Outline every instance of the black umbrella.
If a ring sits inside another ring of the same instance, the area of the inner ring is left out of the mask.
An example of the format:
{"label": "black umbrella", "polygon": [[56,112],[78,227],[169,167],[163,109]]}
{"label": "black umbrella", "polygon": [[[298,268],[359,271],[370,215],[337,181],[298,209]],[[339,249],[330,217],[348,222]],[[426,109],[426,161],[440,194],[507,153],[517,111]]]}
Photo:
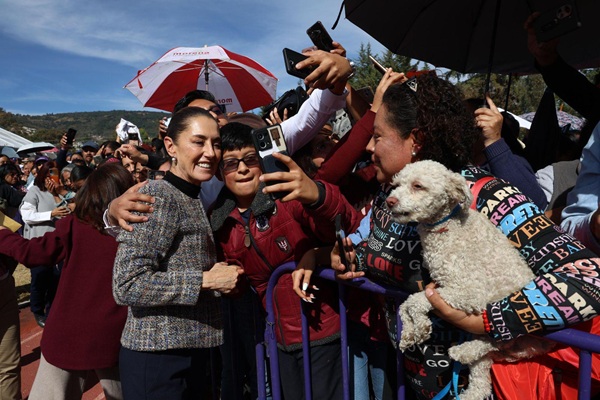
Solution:
{"label": "black umbrella", "polygon": [[[438,67],[443,67],[465,73],[497,72],[502,73],[518,72],[523,73],[534,72],[533,58],[527,49],[527,34],[522,25],[533,11],[544,11],[559,7],[569,0],[387,0],[344,0],[346,17],[394,53],[427,62]],[[582,27],[561,37],[559,52],[568,63],[578,68],[600,66],[600,20],[600,0],[576,0],[575,3],[578,9]]]}

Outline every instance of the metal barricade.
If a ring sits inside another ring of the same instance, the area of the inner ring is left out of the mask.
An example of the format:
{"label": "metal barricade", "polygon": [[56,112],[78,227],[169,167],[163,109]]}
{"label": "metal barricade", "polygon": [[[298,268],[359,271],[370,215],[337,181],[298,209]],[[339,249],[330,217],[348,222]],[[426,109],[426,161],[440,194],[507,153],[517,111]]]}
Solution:
{"label": "metal barricade", "polygon": [[[275,319],[273,308],[273,289],[282,275],[293,272],[296,265],[292,261],[282,265],[274,270],[270,278],[266,294],[266,320],[265,343],[258,343],[256,347],[257,363],[257,372],[259,399],[264,399],[265,387],[265,347],[268,354],[271,377],[271,388],[273,400],[281,400],[281,390],[276,338],[274,329]],[[396,298],[397,304],[401,303],[409,295],[390,286],[377,284],[365,278],[360,278],[349,281],[343,281],[336,280],[334,271],[329,268],[318,268],[313,272],[313,276],[337,282],[339,287],[340,299],[340,320],[342,355],[342,372],[344,400],[350,400],[350,384],[347,342],[346,287],[350,286],[375,293]],[[578,400],[589,400],[591,396],[591,376],[592,358],[591,353],[600,353],[600,336],[572,329],[565,329],[558,332],[546,334],[546,338],[580,349]],[[305,395],[306,400],[312,400],[311,387],[309,335],[307,321],[308,305],[301,301],[302,309],[302,323]],[[405,400],[405,395],[403,357],[401,352],[397,350],[397,400]],[[397,333],[401,331],[401,320],[397,314]]]}

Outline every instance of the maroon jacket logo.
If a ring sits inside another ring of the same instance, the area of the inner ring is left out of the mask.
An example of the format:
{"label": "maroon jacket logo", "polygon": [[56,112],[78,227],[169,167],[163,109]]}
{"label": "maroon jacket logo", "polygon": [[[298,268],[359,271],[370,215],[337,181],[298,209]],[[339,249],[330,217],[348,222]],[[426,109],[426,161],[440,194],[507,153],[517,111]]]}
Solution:
{"label": "maroon jacket logo", "polygon": [[289,242],[286,237],[281,236],[276,238],[276,243],[280,250],[287,254],[291,252],[291,246]]}

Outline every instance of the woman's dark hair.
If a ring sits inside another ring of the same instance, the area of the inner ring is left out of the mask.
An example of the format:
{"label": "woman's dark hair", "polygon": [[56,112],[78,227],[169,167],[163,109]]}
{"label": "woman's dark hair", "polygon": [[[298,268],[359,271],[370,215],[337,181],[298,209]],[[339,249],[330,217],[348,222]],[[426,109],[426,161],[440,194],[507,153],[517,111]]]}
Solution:
{"label": "woman's dark hair", "polygon": [[94,170],[91,168],[84,165],[76,165],[71,171],[71,182],[73,183],[77,181],[84,180],[88,178]]}
{"label": "woman's dark hair", "polygon": [[423,74],[406,83],[393,85],[388,88],[383,97],[383,104],[387,111],[387,121],[403,138],[407,138],[413,130],[418,130],[415,134],[416,141],[421,147],[418,153],[419,159],[430,159],[441,163],[452,170],[458,171],[470,162],[472,149],[474,144],[480,135],[480,131],[477,129],[473,115],[468,112],[462,101],[461,94],[452,84],[441,79],[432,74]]}
{"label": "woman's dark hair", "polygon": [[251,134],[252,129],[250,126],[237,122],[231,122],[220,128],[221,144],[221,148],[222,152],[229,151],[240,150],[249,146],[254,146]]}
{"label": "woman's dark hair", "polygon": [[103,215],[104,211],[110,202],[121,195],[134,184],[132,175],[123,167],[117,163],[107,163],[102,165],[92,172],[87,178],[84,184],[78,192],[75,198],[76,207],[74,213],[79,220],[92,226],[100,231],[104,229]]}
{"label": "woman's dark hair", "polygon": [[198,117],[206,117],[211,119],[218,126],[217,122],[210,112],[201,108],[197,107],[186,107],[175,113],[170,122],[168,127],[166,136],[171,137],[173,142],[177,143],[179,136],[189,125],[191,119]]}
{"label": "woman's dark hair", "polygon": [[54,161],[48,161],[42,165],[38,170],[37,174],[34,180],[34,185],[42,191],[46,191],[45,182],[46,179],[49,175],[50,169],[58,167]]}
{"label": "woman's dark hair", "polygon": [[0,167],[0,183],[4,183],[5,181],[5,177],[10,173],[16,173],[21,174],[20,168],[15,165],[11,163],[8,163],[1,166]]}

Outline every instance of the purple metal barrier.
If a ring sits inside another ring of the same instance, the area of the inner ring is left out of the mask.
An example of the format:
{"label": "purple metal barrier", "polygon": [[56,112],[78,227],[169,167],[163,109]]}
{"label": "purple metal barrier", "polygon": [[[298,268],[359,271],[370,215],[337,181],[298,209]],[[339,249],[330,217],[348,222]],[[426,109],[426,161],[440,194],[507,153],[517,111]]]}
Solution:
{"label": "purple metal barrier", "polygon": [[[344,400],[350,400],[349,388],[350,384],[347,345],[346,292],[344,286],[352,286],[375,293],[396,298],[398,306],[408,295],[390,286],[377,284],[365,278],[360,278],[343,282],[336,280],[334,271],[329,268],[318,268],[313,272],[314,276],[338,282],[340,289],[340,315],[341,335],[344,396]],[[546,334],[546,338],[580,349],[579,376],[579,387],[578,400],[585,400],[591,398],[591,374],[592,360],[591,353],[600,353],[600,336],[572,329],[565,329],[558,332]],[[273,310],[273,290],[279,278],[284,274],[293,272],[295,268],[295,263],[290,262],[282,265],[275,269],[270,279],[266,294],[267,328],[265,332],[265,339],[270,358],[272,396],[274,400],[281,400],[281,392],[276,339],[274,328],[275,324],[275,318]],[[397,400],[405,400],[405,390],[402,353],[397,350],[397,373],[398,383]],[[310,360],[309,334],[308,334],[305,305],[302,303],[303,308],[302,317],[304,361]],[[307,400],[312,399],[310,379],[310,362],[304,362],[305,387]],[[401,330],[401,321],[397,312],[398,335]],[[258,372],[259,383],[266,376]],[[257,364],[259,359],[257,349]],[[261,363],[264,367],[264,357]]]}

